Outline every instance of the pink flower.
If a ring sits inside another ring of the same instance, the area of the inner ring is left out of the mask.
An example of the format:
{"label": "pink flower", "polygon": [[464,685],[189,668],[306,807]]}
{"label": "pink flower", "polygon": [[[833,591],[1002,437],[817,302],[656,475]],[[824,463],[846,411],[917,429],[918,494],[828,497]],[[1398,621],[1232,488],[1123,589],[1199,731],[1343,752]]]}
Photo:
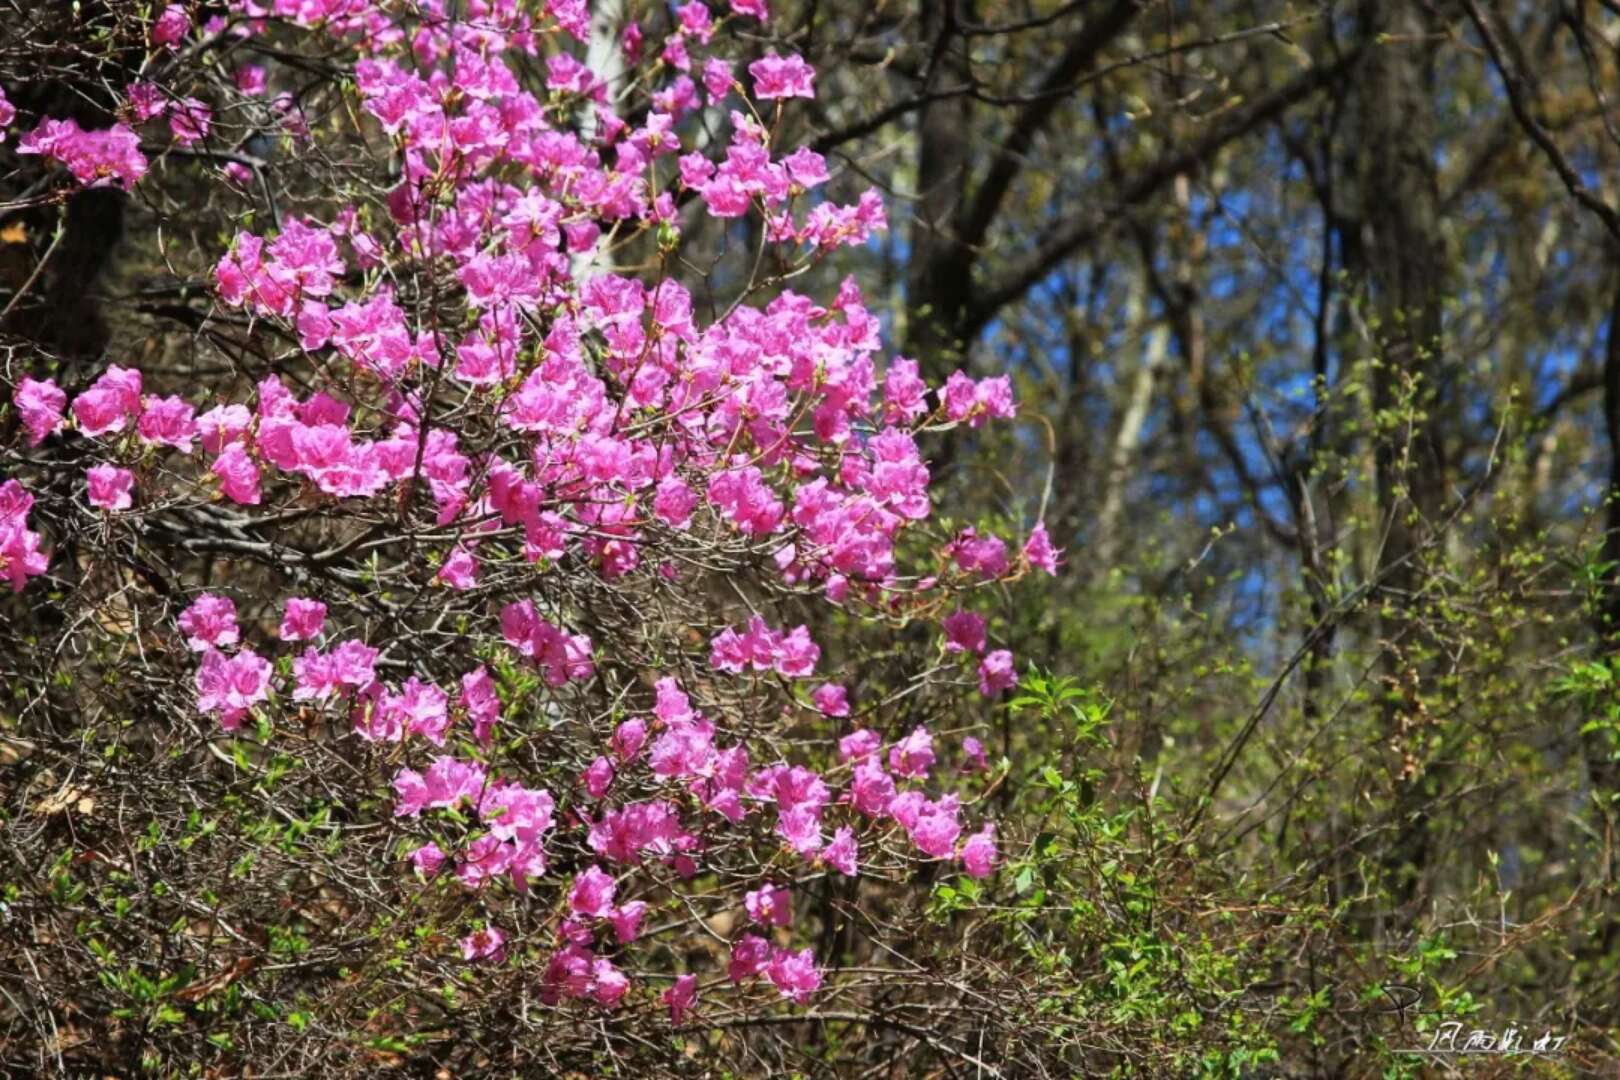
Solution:
{"label": "pink flower", "polygon": [[234,75],[233,80],[238,90],[249,96],[258,96],[264,93],[267,85],[266,71],[262,66],[249,64],[237,69]]}
{"label": "pink flower", "polygon": [[1050,575],[1056,576],[1062,553],[1052,545],[1044,522],[1040,522],[1033,528],[1022,552],[1032,566],[1040,568]]}
{"label": "pink flower", "polygon": [[946,651],[951,652],[967,652],[980,655],[986,647],[986,623],[983,617],[973,612],[958,611],[944,618],[943,625],[946,637]]}
{"label": "pink flower", "polygon": [[733,983],[738,983],[757,975],[767,967],[771,959],[771,947],[765,939],[753,934],[746,934],[734,944],[728,966],[728,976]]}
{"label": "pink flower", "polygon": [[889,768],[897,775],[922,778],[926,777],[935,758],[932,746],[932,737],[925,727],[919,725],[905,738],[890,748],[888,759]]}
{"label": "pink flower", "polygon": [[80,430],[85,435],[93,437],[122,431],[129,417],[136,415],[141,407],[141,375],[139,371],[112,365],[89,389],[79,395],[73,402],[73,413]]}
{"label": "pink flower", "polygon": [[445,854],[436,843],[429,842],[411,852],[410,859],[414,868],[423,878],[430,878],[436,876],[446,858]]}
{"label": "pink flower", "polygon": [[855,768],[851,788],[851,800],[856,809],[870,817],[875,817],[889,812],[896,795],[895,782],[875,757],[860,762]]}
{"label": "pink flower", "polygon": [[234,502],[244,505],[257,505],[261,502],[260,470],[241,442],[231,442],[221,451],[211,467],[211,472],[220,479],[222,492]]}
{"label": "pink flower", "polygon": [[946,417],[952,421],[966,421],[971,428],[982,427],[987,420],[993,418],[1010,419],[1015,413],[1010,377],[1005,375],[983,380],[976,384],[969,376],[959,370],[950,375],[942,391]]}
{"label": "pink flower", "polygon": [[179,616],[178,626],[187,636],[187,646],[194,651],[204,652],[237,644],[241,638],[236,619],[236,607],[231,598],[222,595],[203,593]]}
{"label": "pink flower", "polygon": [[190,29],[191,19],[183,7],[177,4],[172,4],[165,7],[153,25],[152,38],[154,45],[174,49]]}
{"label": "pink flower", "polygon": [[925,854],[935,858],[948,858],[954,854],[956,841],[961,831],[955,803],[943,799],[938,803],[924,802],[919,809],[919,813],[912,824],[908,826],[908,831],[914,844]]}
{"label": "pink flower", "polygon": [[66,396],[53,379],[38,381],[25,376],[16,388],[13,403],[29,436],[29,447],[36,447],[48,436],[60,430],[64,425],[63,411],[66,405]]}
{"label": "pink flower", "polygon": [[149,82],[141,81],[130,84],[125,91],[125,96],[131,110],[138,121],[144,121],[160,115],[167,109],[167,101],[164,92],[159,86]]}
{"label": "pink flower", "polygon": [[[396,794],[395,817],[413,817],[430,808],[449,808],[463,802],[476,805],[489,797],[486,791],[487,774],[481,765],[447,756],[439,756],[434,759],[425,774],[402,768],[391,783]],[[506,837],[491,835],[484,838],[499,843]],[[488,850],[481,850],[481,854],[487,856]]]}
{"label": "pink flower", "polygon": [[614,777],[614,768],[611,760],[605,756],[597,756],[582,774],[582,781],[589,795],[593,798],[600,799],[605,795],[611,784]]}
{"label": "pink flower", "polygon": [[717,102],[727,94],[735,82],[735,76],[729,62],[716,58],[711,58],[706,62],[702,75],[702,82],[712,102]]}
{"label": "pink flower", "polygon": [[490,926],[461,939],[460,943],[464,960],[470,962],[476,960],[487,959],[497,964],[503,960],[505,936],[500,929]]}
{"label": "pink flower", "polygon": [[363,689],[376,680],[373,665],[380,651],[366,645],[358,639],[350,639],[339,644],[331,655],[337,680],[353,689]]}
{"label": "pink flower", "polygon": [[380,710],[395,717],[406,733],[420,735],[436,746],[444,746],[445,733],[449,725],[448,696],[445,691],[412,675],[406,680],[398,694],[385,693],[381,698]]}
{"label": "pink flower", "polygon": [[1018,680],[1011,651],[1006,650],[997,650],[984,658],[979,665],[979,688],[984,696],[993,697],[1005,690],[1017,685]]}
{"label": "pink flower", "polygon": [[104,130],[83,131],[73,119],[56,120],[47,118],[18,142],[17,153],[38,154],[65,164],[78,182],[94,188],[115,180],[127,192],[145,175],[147,161],[139,149],[139,136],[122,122]]}
{"label": "pink flower", "polygon": [[919,366],[916,361],[903,357],[896,357],[887,370],[884,382],[884,418],[891,423],[908,423],[927,413],[925,398],[928,386],[919,374]]}
{"label": "pink flower", "polygon": [[840,760],[845,762],[853,760],[860,761],[876,753],[881,747],[882,739],[876,732],[869,729],[860,729],[841,738],[839,744]]}
{"label": "pink flower", "polygon": [[327,613],[327,606],[320,601],[301,597],[289,597],[285,605],[278,635],[281,640],[288,642],[309,640],[316,637],[321,633]]}
{"label": "pink flower", "polygon": [[647,902],[637,900],[622,905],[606,914],[606,920],[613,927],[617,941],[622,944],[632,942],[640,936],[641,923],[648,908]]}
{"label": "pink flower", "polygon": [[540,665],[545,673],[547,684],[557,689],[571,681],[590,679],[595,671],[591,661],[592,645],[588,636],[568,634],[538,615],[532,601],[526,599],[504,606],[501,616],[501,626],[504,639],[522,655]]}
{"label": "pink flower", "polygon": [[689,486],[677,476],[672,474],[663,478],[657,485],[653,505],[654,512],[658,519],[672,528],[683,529],[687,527],[698,498]]}
{"label": "pink flower", "polygon": [[5,133],[4,128],[10,124],[15,117],[15,109],[1,89],[0,92],[0,145],[5,141]]}
{"label": "pink flower", "polygon": [[611,742],[611,747],[622,762],[629,762],[637,756],[645,743],[647,736],[646,722],[635,718],[622,722],[617,728]]}
{"label": "pink flower", "polygon": [[821,860],[844,875],[852,877],[857,875],[858,845],[852,827],[842,826],[835,831],[833,840],[820,853]]}
{"label": "pink flower", "polygon": [[790,678],[803,678],[812,674],[820,654],[820,648],[811,640],[807,626],[800,625],[783,637],[777,651],[775,667],[780,674]]}
{"label": "pink flower", "polygon": [[27,527],[27,516],[33,505],[33,498],[16,479],[0,484],[0,571],[11,583],[14,592],[21,592],[29,577],[44,574],[48,566],[48,557],[39,551],[39,535]]}
{"label": "pink flower", "polygon": [[484,747],[490,746],[494,726],[499,721],[501,705],[494,682],[485,667],[481,666],[462,677],[461,703],[473,725],[474,737]]}
{"label": "pink flower", "polygon": [[218,712],[225,731],[236,731],[242,718],[253,705],[267,698],[271,672],[271,664],[248,648],[230,658],[211,648],[205,652],[196,676],[196,684],[199,694],[198,707],[203,713]]}
{"label": "pink flower", "polygon": [[195,411],[191,405],[176,395],[164,398],[148,398],[138,421],[137,430],[140,437],[147,444],[169,446],[189,454],[197,431]]}
{"label": "pink flower", "polygon": [[965,761],[962,766],[962,772],[972,773],[987,771],[989,767],[985,748],[979,740],[972,736],[966,736],[962,741],[962,749]]}
{"label": "pink flower", "polygon": [[204,450],[212,454],[218,454],[228,444],[243,438],[252,421],[252,415],[245,406],[236,404],[217,406],[197,418],[197,428]]}
{"label": "pink flower", "polygon": [[617,886],[612,876],[603,871],[599,866],[593,865],[577,876],[569,897],[570,908],[575,914],[593,918],[604,917],[612,908]]}
{"label": "pink flower", "polygon": [[968,526],[945,547],[944,554],[955,561],[958,567],[965,572],[978,574],[980,578],[988,580],[1005,574],[1009,567],[1005,542],[994,536],[980,536],[974,527]]}
{"label": "pink flower", "polygon": [[807,947],[796,953],[785,950],[778,950],[767,967],[767,974],[782,996],[802,1005],[807,1003],[815,990],[821,985],[821,975],[815,964],[813,950]]}
{"label": "pink flower", "polygon": [[698,981],[696,975],[684,974],[676,978],[673,985],[663,993],[662,1000],[670,1007],[671,1023],[679,1025],[686,1014],[694,1009],[697,997]]}
{"label": "pink flower", "polygon": [[205,103],[195,98],[186,98],[172,104],[169,113],[169,126],[175,141],[183,147],[189,147],[206,138],[211,128],[212,111]]}
{"label": "pink flower", "polygon": [[599,1004],[606,1008],[615,1008],[629,988],[629,980],[610,960],[600,957],[593,961],[589,995]]}
{"label": "pink flower", "polygon": [[438,570],[436,579],[457,590],[466,590],[476,586],[478,563],[477,559],[465,545],[457,545]]}
{"label": "pink flower", "polygon": [[812,700],[817,710],[828,717],[839,718],[849,716],[850,709],[846,688],[840,684],[828,683],[817,688],[812,695]]}
{"label": "pink flower", "polygon": [[98,465],[87,470],[90,504],[105,510],[114,511],[129,509],[132,505],[132,493],[135,475],[129,470],[109,465]]}
{"label": "pink flower", "polygon": [[783,927],[790,925],[792,915],[790,891],[767,882],[758,889],[749,891],[745,897],[745,909],[752,920],[763,925]]}
{"label": "pink flower", "polygon": [[990,875],[997,859],[997,850],[994,839],[995,828],[993,824],[987,822],[981,831],[971,836],[964,843],[958,857],[963,864],[965,870],[972,878],[983,878]]}
{"label": "pink flower", "polygon": [[797,53],[781,57],[772,52],[749,65],[749,73],[754,78],[754,97],[764,100],[793,97],[814,98],[814,70]]}

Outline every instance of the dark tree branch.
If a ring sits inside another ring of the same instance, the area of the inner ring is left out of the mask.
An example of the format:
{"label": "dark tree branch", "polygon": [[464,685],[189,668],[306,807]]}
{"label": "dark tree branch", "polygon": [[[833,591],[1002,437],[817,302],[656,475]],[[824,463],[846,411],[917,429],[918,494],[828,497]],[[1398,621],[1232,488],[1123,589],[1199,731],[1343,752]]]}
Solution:
{"label": "dark tree branch", "polygon": [[1464,7],[1480,35],[1486,51],[1504,86],[1511,110],[1521,126],[1551,164],[1571,196],[1600,220],[1611,237],[1620,242],[1620,213],[1590,190],[1544,126],[1533,114],[1526,100],[1526,87],[1522,74],[1506,58],[1500,39],[1475,0],[1463,0]]}
{"label": "dark tree branch", "polygon": [[999,149],[957,232],[957,243],[963,248],[974,248],[980,244],[1012,185],[1023,168],[1030,148],[1063,99],[1064,94],[1053,92],[1069,87],[1096,59],[1100,52],[1120,34],[1140,10],[1137,0],[1117,0],[1114,4],[1098,18],[1087,22],[1060,59],[1042,81],[1036,100],[1027,106],[1014,122],[1011,133]]}
{"label": "dark tree branch", "polygon": [[1141,204],[1182,173],[1191,172],[1206,163],[1229,144],[1278,117],[1300,101],[1343,77],[1355,65],[1360,51],[1350,51],[1332,64],[1315,67],[1246,108],[1224,114],[1204,135],[1180,151],[1167,155],[1145,169],[1120,189],[1111,207],[1088,213],[1057,228],[1053,235],[995,282],[977,292],[978,298],[965,317],[962,338],[972,340],[1002,307],[1017,300],[1048,275],[1053,267],[1108,231],[1118,220],[1120,210]]}

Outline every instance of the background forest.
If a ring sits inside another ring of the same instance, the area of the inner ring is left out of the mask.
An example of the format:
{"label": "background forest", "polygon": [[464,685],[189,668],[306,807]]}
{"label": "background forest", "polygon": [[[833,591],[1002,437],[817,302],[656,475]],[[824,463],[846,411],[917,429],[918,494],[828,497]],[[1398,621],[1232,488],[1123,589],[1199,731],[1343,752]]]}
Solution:
{"label": "background forest", "polygon": [[[826,155],[831,201],[880,190],[891,228],[806,267],[791,288],[828,298],[853,274],[892,354],[914,358],[927,378],[1012,376],[1017,422],[948,431],[926,447],[941,525],[1020,535],[1039,519],[1065,554],[1062,573],[997,583],[978,607],[1021,668],[1008,699],[917,702],[939,730],[982,730],[1002,865],[990,879],[924,870],[920,888],[822,883],[801,901],[823,962],[860,988],[816,1017],[746,1014],[682,1035],[585,1020],[560,1035],[472,984],[432,1022],[380,1022],[396,1002],[384,968],[430,998],[439,984],[383,931],[288,884],[309,859],[361,880],[336,824],[273,811],[227,757],[130,744],[116,717],[156,706],[103,645],[56,647],[86,631],[27,593],[0,602],[0,680],[78,697],[40,718],[31,693],[0,704],[0,1015],[0,1069],[215,1075],[458,1075],[606,1075],[1397,1077],[1441,1068],[1411,1054],[1443,1023],[1570,1036],[1558,1057],[1487,1060],[1469,1075],[1615,1075],[1620,1047],[1620,4],[1594,0],[770,0],[770,21],[724,24],[738,57],[797,51],[817,69],[816,95],[779,113],[778,140]],[[208,182],[176,151],[133,196],[105,187],[46,205],[14,139],[0,147],[0,328],[5,384],[45,368],[77,390],[119,356],[184,382],[206,372],[236,331],[207,297],[208,274],[246,214],[270,215],[260,193]],[[146,17],[141,5],[0,3],[0,84],[20,112],[106,116],[121,56],[96,52],[97,35]],[[173,889],[224,892],[240,924],[274,925],[263,951],[209,953],[189,987],[125,975],[129,956],[160,952],[176,915],[83,845],[106,829],[151,842]],[[929,644],[922,627],[882,634],[823,610],[804,615],[852,697],[890,684],[893,663]],[[760,221],[707,217],[695,201],[679,207],[685,272],[722,296],[757,268]],[[230,141],[289,203],[341,182],[348,160],[308,161],[292,143],[240,121]],[[343,125],[338,93],[349,71],[269,35],[241,46],[297,83],[312,127]],[[676,16],[650,0],[593,3],[594,69],[631,21],[660,33]],[[240,800],[205,830],[161,794],[201,771]],[[904,941],[879,955],[842,928],[857,906]],[[0,460],[7,473],[44,460],[23,449],[14,416],[0,406]],[[859,981],[877,967],[911,972],[896,985]]]}

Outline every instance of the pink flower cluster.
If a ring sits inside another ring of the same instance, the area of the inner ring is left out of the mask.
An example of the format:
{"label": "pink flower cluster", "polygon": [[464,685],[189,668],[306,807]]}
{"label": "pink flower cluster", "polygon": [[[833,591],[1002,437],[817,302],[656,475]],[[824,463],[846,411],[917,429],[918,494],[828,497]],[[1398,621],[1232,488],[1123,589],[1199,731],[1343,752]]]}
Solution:
{"label": "pink flower cluster", "polygon": [[[793,277],[834,246],[864,243],[886,220],[875,191],[839,206],[818,191],[832,180],[826,159],[804,147],[781,153],[763,119],[814,95],[814,70],[801,56],[767,53],[738,80],[705,3],[677,4],[642,111],[601,108],[616,90],[562,46],[591,32],[584,0],[479,0],[476,19],[421,18],[409,24],[357,0],[241,0],[242,34],[259,33],[266,17],[324,34],[351,62],[359,105],[389,141],[391,191],[372,205],[285,217],[273,233],[240,232],[212,269],[215,297],[294,341],[331,380],[296,393],[274,373],[232,399],[146,393],[141,372],[114,364],[72,399],[51,379],[22,378],[11,399],[31,448],[74,427],[94,455],[85,483],[102,528],[130,528],[170,500],[208,499],[401,522],[413,553],[391,572],[456,601],[481,666],[449,669],[370,618],[357,629],[336,597],[288,596],[277,614],[205,591],[175,617],[186,648],[196,654],[197,709],[231,732],[286,705],[345,718],[372,762],[388,761],[397,826],[417,833],[408,861],[426,888],[464,889],[481,904],[534,887],[548,874],[547,844],[590,863],[574,875],[541,982],[541,999],[616,1007],[634,987],[622,963],[659,895],[761,837],[771,847],[741,905],[761,933],[789,940],[796,873],[859,875],[862,842],[991,875],[999,859],[995,828],[942,782],[934,733],[922,725],[891,739],[863,726],[842,737],[836,767],[787,760],[766,733],[778,714],[846,718],[854,709],[845,683],[811,684],[824,657],[807,624],[775,630],[764,614],[710,611],[684,641],[685,686],[648,650],[619,652],[576,582],[702,592],[705,562],[679,553],[723,549],[728,566],[762,565],[779,591],[840,606],[851,619],[942,619],[945,656],[992,699],[1018,683],[1011,652],[992,648],[990,622],[951,599],[1036,568],[1055,574],[1062,555],[1037,523],[1020,551],[971,527],[916,544],[933,510],[920,435],[944,423],[977,427],[1015,414],[1011,378],[952,374],[933,398],[914,360],[883,360],[880,324],[851,279],[826,304],[784,288],[760,308],[742,302],[718,319],[679,282],[593,268],[604,229],[678,247],[682,196],[721,220],[757,213]],[[18,148],[63,163],[82,184],[136,184],[147,167],[133,127],[83,133],[71,120],[43,120]],[[731,945],[728,978],[805,1004],[824,980],[813,953],[743,932]],[[184,87],[130,85],[123,114],[141,123],[164,115],[181,147],[209,138],[214,111]],[[0,487],[0,568],[18,591],[47,565],[26,519],[34,500],[15,479]],[[546,726],[580,752],[545,787],[525,785],[511,750]],[[735,94],[753,98],[702,151],[683,148],[694,112]],[[507,933],[483,920],[458,942],[465,962],[505,963]],[[149,28],[154,51],[180,50],[195,30],[185,5],[170,4]],[[697,1007],[697,976],[679,974],[662,996],[677,1024]],[[966,737],[955,782],[989,768],[983,744]],[[622,713],[584,718],[570,706],[606,688]],[[269,76],[258,67],[235,74],[243,95],[265,94]],[[544,51],[544,91],[525,90],[520,74]],[[311,137],[286,101],[269,107],[298,139]],[[630,61],[650,52],[638,26],[621,42]],[[857,721],[882,727],[884,703],[874,693]],[[765,0],[731,0],[733,13],[765,18]],[[249,643],[274,632],[282,654],[261,656]],[[428,313],[416,282],[435,287]]]}
{"label": "pink flower cluster", "polygon": [[85,131],[71,118],[58,120],[47,118],[18,141],[18,153],[42,156],[65,165],[79,183],[93,188],[115,183],[128,192],[145,175],[148,161],[141,151],[139,136],[125,124],[118,124],[103,130]]}
{"label": "pink flower cluster", "polygon": [[49,559],[39,548],[40,536],[28,527],[28,516],[34,504],[33,496],[15,479],[0,484],[0,574],[8,578],[14,592],[20,592],[29,578],[45,574]]}

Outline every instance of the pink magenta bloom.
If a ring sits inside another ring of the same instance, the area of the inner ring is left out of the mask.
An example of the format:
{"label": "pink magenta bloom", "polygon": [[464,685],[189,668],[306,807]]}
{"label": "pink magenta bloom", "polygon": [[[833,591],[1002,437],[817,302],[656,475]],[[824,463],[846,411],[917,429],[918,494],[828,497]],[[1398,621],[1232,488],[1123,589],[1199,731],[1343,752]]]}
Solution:
{"label": "pink magenta bloom", "polygon": [[589,995],[596,1002],[606,1008],[616,1008],[629,988],[629,980],[609,959],[599,957],[593,962]]}
{"label": "pink magenta bloom", "polygon": [[460,702],[473,726],[474,738],[481,745],[486,747],[490,745],[495,724],[499,721],[501,705],[494,682],[485,667],[480,667],[464,675],[461,680],[462,691]]}
{"label": "pink magenta bloom", "polygon": [[839,743],[840,761],[859,761],[876,753],[881,747],[882,739],[876,732],[869,729],[861,729],[841,738]]}
{"label": "pink magenta bloom", "polygon": [[868,816],[875,817],[889,812],[896,795],[896,788],[893,780],[876,757],[862,761],[856,766],[851,787],[851,799],[856,809]]}
{"label": "pink magenta bloom", "polygon": [[1052,545],[1044,522],[1040,522],[1033,528],[1023,549],[1023,553],[1030,565],[1041,569],[1050,575],[1056,576],[1062,553]]}
{"label": "pink magenta bloom", "polygon": [[822,977],[815,964],[813,950],[807,947],[797,952],[778,950],[768,965],[767,974],[782,996],[802,1005],[808,1003],[814,991],[821,985]]}
{"label": "pink magenta bloom", "polygon": [[814,98],[814,70],[797,53],[779,57],[774,52],[749,64],[749,73],[754,78],[754,97],[764,100],[793,97]]}
{"label": "pink magenta bloom", "polygon": [[995,829],[993,823],[986,823],[981,831],[971,836],[963,844],[959,857],[967,873],[973,878],[984,878],[991,874],[997,859],[997,850],[994,839]]}
{"label": "pink magenta bloom", "polygon": [[195,411],[191,405],[177,396],[147,399],[137,423],[137,430],[141,440],[149,444],[169,446],[189,454],[197,432]]}
{"label": "pink magenta bloom", "polygon": [[187,636],[187,646],[194,651],[205,652],[212,648],[222,648],[237,644],[240,639],[235,603],[227,596],[206,593],[201,595],[179,616],[178,626]]}
{"label": "pink magenta bloom", "polygon": [[1012,653],[1007,650],[998,650],[987,655],[979,666],[979,687],[982,694],[987,697],[993,697],[1018,684]]}
{"label": "pink magenta bloom", "polygon": [[0,485],[0,571],[10,582],[14,592],[21,592],[29,577],[44,574],[48,567],[48,557],[39,550],[39,535],[27,527],[27,517],[33,505],[33,497],[15,480],[9,480]]}
{"label": "pink magenta bloom", "polygon": [[449,725],[448,696],[445,691],[412,675],[406,680],[398,694],[385,693],[382,698],[381,710],[395,715],[406,733],[420,735],[436,746],[444,746],[445,733]]}
{"label": "pink magenta bloom", "polygon": [[632,942],[640,936],[641,923],[648,909],[648,903],[638,900],[624,904],[606,914],[606,920],[613,927],[616,939],[622,944]]}
{"label": "pink magenta bloom", "polygon": [[752,920],[763,925],[783,927],[791,923],[791,895],[788,889],[766,883],[758,889],[749,891],[745,897],[745,909]]}
{"label": "pink magenta bloom", "polygon": [[457,545],[441,566],[435,578],[456,590],[466,590],[475,586],[477,582],[478,560],[465,545]]}
{"label": "pink magenta bloom", "polygon": [[446,858],[445,854],[436,843],[429,842],[411,852],[410,859],[414,868],[423,878],[430,878],[436,876],[440,870]]}
{"label": "pink magenta bloom", "polygon": [[24,427],[29,432],[29,447],[36,447],[48,436],[60,430],[64,425],[64,411],[66,404],[66,394],[58,387],[53,379],[38,381],[25,376],[17,386],[13,401]]}
{"label": "pink magenta bloom", "polygon": [[913,842],[923,853],[933,858],[950,858],[955,852],[956,842],[962,830],[957,816],[958,812],[954,797],[948,796],[936,803],[924,801],[919,808],[916,818],[907,828]]}
{"label": "pink magenta bloom", "polygon": [[616,888],[615,880],[598,866],[593,865],[576,876],[569,898],[570,908],[576,914],[593,918],[603,917],[612,909]]}
{"label": "pink magenta bloom", "polygon": [[267,698],[271,674],[271,664],[248,648],[229,658],[211,648],[205,652],[196,676],[196,685],[199,693],[198,708],[205,713],[219,713],[222,726],[227,731],[236,731],[242,718],[253,705]]}
{"label": "pink magenta bloom", "polygon": [[321,633],[327,613],[327,606],[319,600],[300,597],[289,597],[286,603],[278,634],[281,640],[288,642],[311,640]]}
{"label": "pink magenta bloom", "polygon": [[252,415],[245,406],[238,404],[216,406],[197,418],[197,428],[204,450],[212,454],[218,454],[228,444],[243,438],[252,421]]}
{"label": "pink magenta bloom", "polygon": [[492,926],[485,929],[479,930],[461,939],[460,943],[464,960],[470,962],[478,960],[487,960],[499,964],[504,958],[504,950],[505,934],[497,928]]}
{"label": "pink magenta bloom", "polygon": [[819,853],[822,861],[844,875],[852,877],[857,875],[859,847],[852,828],[848,826],[841,826],[835,831],[833,840]]}
{"label": "pink magenta bloom", "polygon": [[46,118],[32,131],[22,137],[17,144],[17,153],[41,155],[64,164],[79,183],[95,188],[115,181],[126,191],[130,191],[146,172],[147,160],[139,150],[139,136],[122,122],[104,130],[83,131],[73,119],[57,120]]}
{"label": "pink magenta bloom", "polygon": [[976,655],[982,654],[986,646],[986,623],[983,617],[973,612],[957,611],[943,620],[946,642],[945,648],[949,652],[968,652]]}
{"label": "pink magenta bloom", "polygon": [[757,975],[767,967],[771,958],[771,947],[765,939],[753,934],[746,934],[734,944],[728,966],[728,976],[733,983],[738,983]]}
{"label": "pink magenta bloom", "polygon": [[962,772],[971,773],[987,771],[989,767],[985,748],[978,738],[967,736],[962,741],[962,749],[965,761],[962,766]]}
{"label": "pink magenta bloom", "polygon": [[88,496],[91,504],[101,509],[112,511],[126,510],[133,505],[132,494],[135,475],[129,470],[109,465],[98,465],[87,470]]}
{"label": "pink magenta bloom", "polygon": [[669,1006],[672,1024],[679,1025],[687,1013],[695,1008],[697,997],[698,983],[697,976],[690,974],[683,974],[676,978],[673,985],[662,994],[662,1001]]}
{"label": "pink magenta bloom", "polygon": [[165,7],[153,25],[152,38],[154,45],[174,49],[190,30],[191,18],[180,4],[172,4]]}
{"label": "pink magenta bloom", "polygon": [[122,431],[128,419],[140,412],[142,380],[139,371],[112,365],[92,386],[74,400],[72,409],[76,423],[83,434],[93,437]]}
{"label": "pink magenta bloom", "polygon": [[183,147],[189,147],[206,138],[211,128],[212,110],[203,102],[194,98],[186,98],[172,104],[168,114],[171,133],[178,144]]}
{"label": "pink magenta bloom", "polygon": [[614,769],[611,759],[605,756],[597,756],[582,774],[582,782],[591,798],[600,799],[607,793],[614,777]]}
{"label": "pink magenta bloom", "polygon": [[827,716],[837,718],[849,716],[850,707],[846,688],[840,684],[828,683],[817,688],[812,695],[812,700],[818,711]]}
{"label": "pink magenta bloom", "polygon": [[890,770],[900,776],[926,778],[935,759],[932,743],[932,737],[925,727],[919,725],[905,738],[890,748],[888,762]]}
{"label": "pink magenta bloom", "polygon": [[221,451],[211,467],[211,472],[220,480],[221,490],[226,497],[241,505],[257,505],[261,502],[260,470],[241,442],[231,442]]}
{"label": "pink magenta bloom", "polygon": [[622,762],[629,762],[635,759],[646,742],[647,728],[645,721],[634,718],[623,722],[617,727],[611,742],[611,747]]}

